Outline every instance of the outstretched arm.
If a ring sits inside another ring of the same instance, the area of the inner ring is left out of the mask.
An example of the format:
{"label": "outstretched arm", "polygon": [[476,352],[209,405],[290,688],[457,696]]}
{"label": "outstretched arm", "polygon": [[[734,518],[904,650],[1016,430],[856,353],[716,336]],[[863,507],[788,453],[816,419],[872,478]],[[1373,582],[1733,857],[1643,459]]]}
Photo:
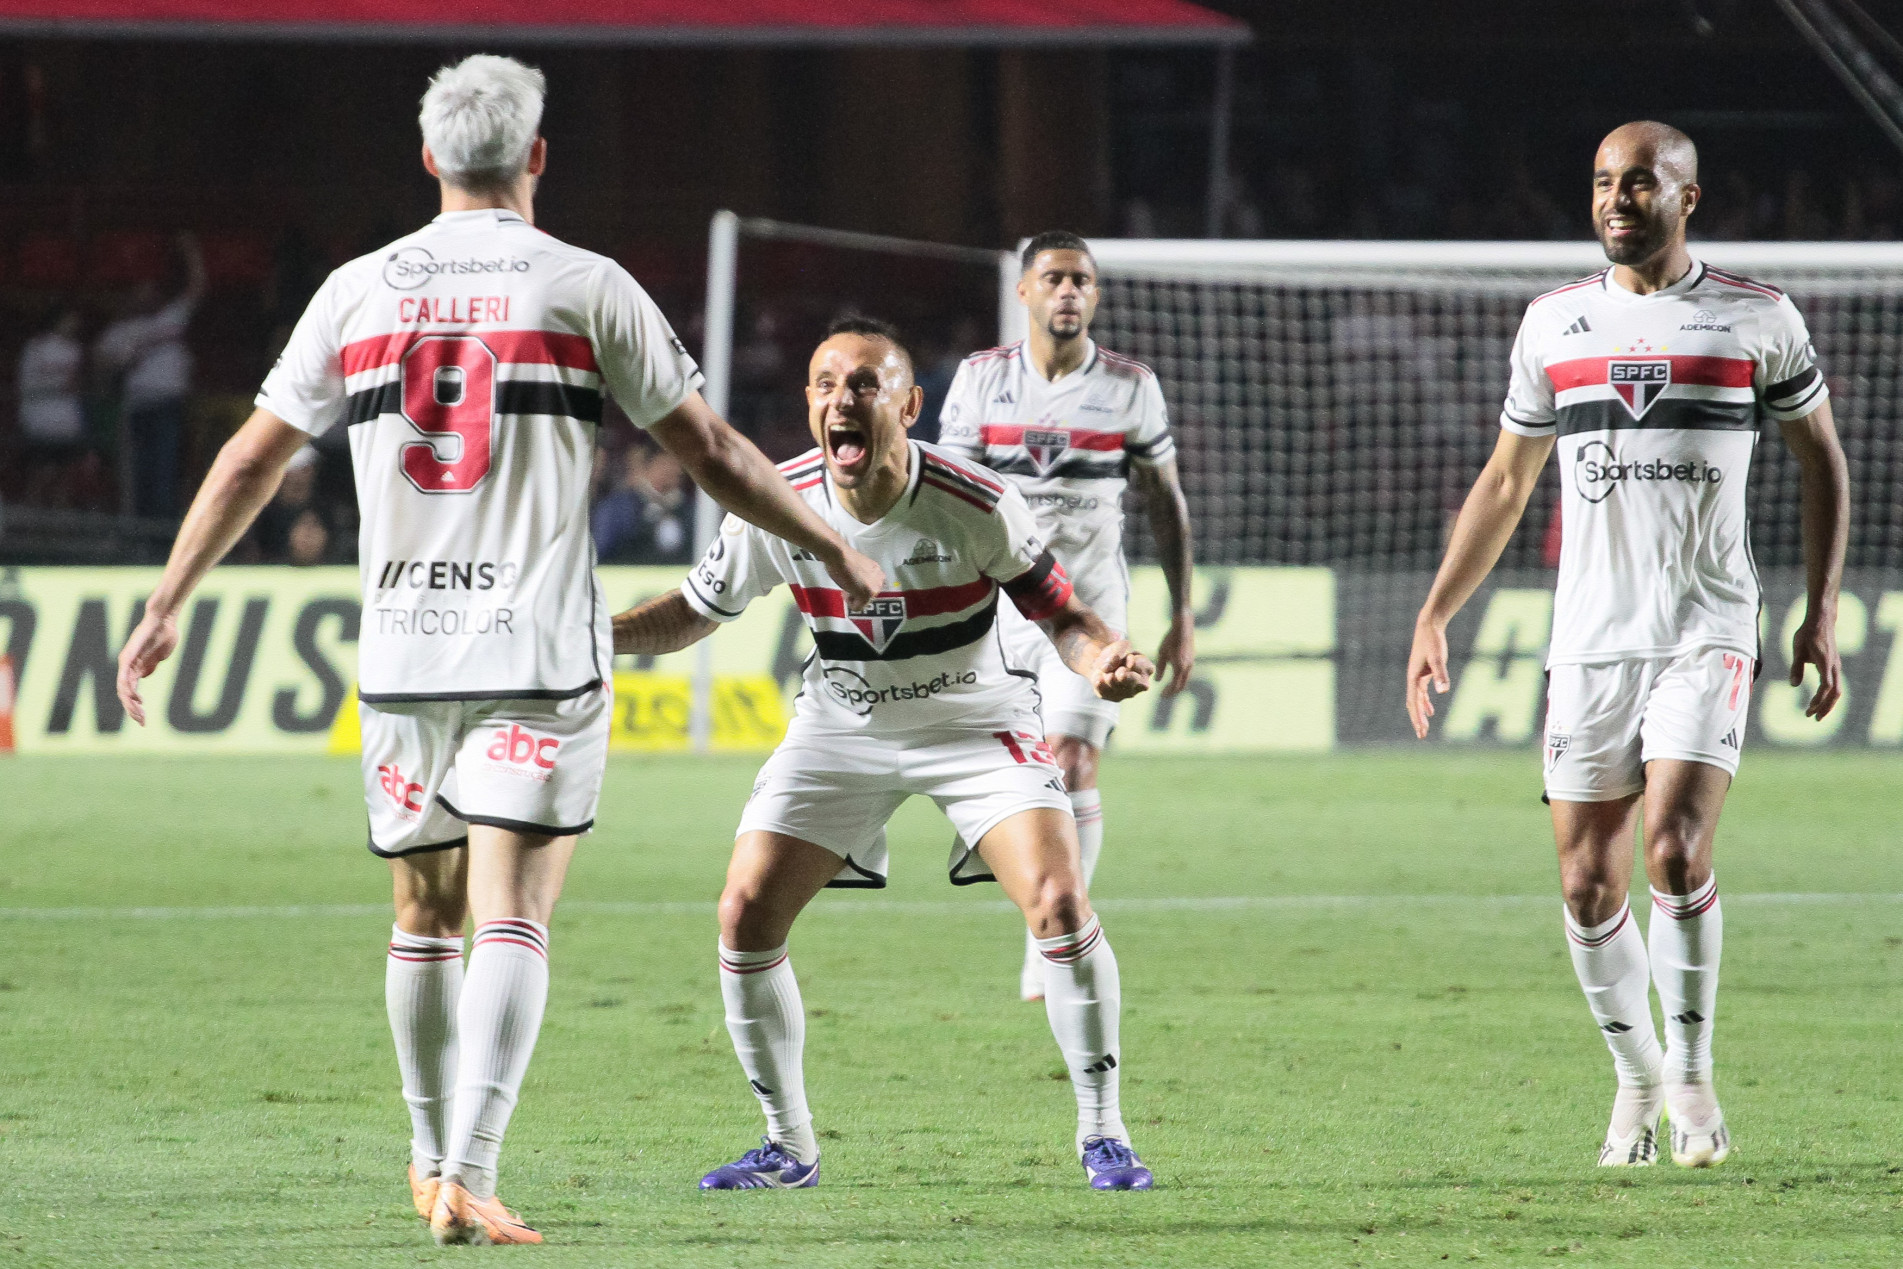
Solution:
{"label": "outstretched arm", "polygon": [[651,599],[612,617],[613,649],[616,655],[656,656],[678,651],[694,644],[717,628],[718,623],[700,614],[689,605],[679,589]]}
{"label": "outstretched arm", "polygon": [[1155,464],[1132,463],[1130,475],[1148,515],[1169,592],[1171,611],[1169,627],[1159,645],[1158,656],[1164,682],[1163,696],[1174,696],[1185,688],[1194,664],[1194,618],[1191,603],[1192,556],[1188,510],[1174,458]]}
{"label": "outstretched arm", "polygon": [[884,588],[885,578],[880,566],[850,547],[795,492],[760,450],[712,411],[699,394],[695,393],[649,429],[654,438],[680,461],[694,481],[722,507],[771,534],[813,553],[855,604],[866,604]]}
{"label": "outstretched arm", "polygon": [[1407,708],[1417,736],[1425,738],[1434,711],[1428,688],[1443,694],[1450,690],[1447,660],[1446,626],[1498,561],[1520,519],[1555,442],[1554,436],[1527,437],[1502,429],[1495,450],[1459,512],[1443,560],[1417,620],[1407,673]]}
{"label": "outstretched arm", "polygon": [[1132,650],[1127,640],[1119,636],[1072,593],[1058,610],[1037,622],[1052,641],[1066,665],[1076,673],[1090,681],[1097,695],[1104,700],[1122,701],[1147,690],[1156,668],[1149,659]]}
{"label": "outstretched arm", "polygon": [[234,546],[278,488],[289,459],[312,438],[264,409],[258,409],[221,449],[182,524],[163,575],[148,600],[144,616],[120,653],[117,692],[129,715],[143,727],[146,718],[138,685],[177,647],[176,617],[205,574]]}
{"label": "outstretched arm", "polygon": [[1842,695],[1842,665],[1835,638],[1835,625],[1847,543],[1849,498],[1847,464],[1835,427],[1828,399],[1810,414],[1779,425],[1782,435],[1797,458],[1801,469],[1802,534],[1807,586],[1807,613],[1793,640],[1790,679],[1792,686],[1801,685],[1805,664],[1815,665],[1819,673],[1819,687],[1806,708],[1806,715],[1820,720],[1830,713]]}

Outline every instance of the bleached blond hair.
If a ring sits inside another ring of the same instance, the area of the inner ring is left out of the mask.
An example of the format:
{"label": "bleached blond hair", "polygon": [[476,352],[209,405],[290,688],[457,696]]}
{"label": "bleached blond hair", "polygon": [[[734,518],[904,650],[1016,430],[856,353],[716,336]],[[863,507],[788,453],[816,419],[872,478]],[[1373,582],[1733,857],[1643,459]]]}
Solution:
{"label": "bleached blond hair", "polygon": [[422,99],[419,120],[424,140],[434,158],[441,178],[464,189],[484,189],[511,184],[526,168],[542,115],[546,83],[541,71],[509,57],[478,53],[437,71]]}

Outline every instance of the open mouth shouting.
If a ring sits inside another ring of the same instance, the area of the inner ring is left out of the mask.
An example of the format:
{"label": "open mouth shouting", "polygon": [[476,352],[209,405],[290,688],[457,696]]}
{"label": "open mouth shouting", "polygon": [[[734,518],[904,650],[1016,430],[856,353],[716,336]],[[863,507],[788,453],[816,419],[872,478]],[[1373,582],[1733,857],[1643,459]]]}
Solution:
{"label": "open mouth shouting", "polygon": [[847,475],[860,475],[869,464],[870,450],[867,434],[861,426],[849,421],[828,422],[825,432],[827,452],[837,472]]}

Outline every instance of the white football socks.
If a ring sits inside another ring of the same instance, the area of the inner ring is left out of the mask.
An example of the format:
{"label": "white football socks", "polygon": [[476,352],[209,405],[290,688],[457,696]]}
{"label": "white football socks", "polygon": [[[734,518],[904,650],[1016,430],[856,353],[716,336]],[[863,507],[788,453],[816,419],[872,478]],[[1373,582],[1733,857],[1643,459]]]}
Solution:
{"label": "white football socks", "polygon": [[1096,1135],[1129,1141],[1121,1116],[1119,1094],[1119,1059],[1120,979],[1115,955],[1094,914],[1079,931],[1036,941],[1046,964],[1045,1003],[1050,1026],[1065,1060],[1078,1106],[1077,1146],[1080,1152],[1085,1139]]}
{"label": "white football socks", "polygon": [[1071,791],[1068,796],[1072,806],[1080,848],[1084,879],[1087,887],[1093,877],[1102,850],[1104,834],[1101,795],[1099,788]]}
{"label": "white football socks", "polygon": [[448,1149],[442,1175],[459,1182],[478,1198],[487,1199],[495,1194],[497,1157],[539,1033],[548,994],[547,927],[533,921],[511,918],[484,923],[475,932],[457,1014],[460,1052]]}
{"label": "white football socks", "polygon": [[1706,1084],[1712,1079],[1711,1043],[1722,946],[1723,920],[1714,875],[1690,895],[1671,895],[1652,890],[1654,910],[1649,931],[1651,969],[1665,1018],[1667,1081],[1672,1084]]}
{"label": "white football socks", "polygon": [[1568,943],[1574,966],[1592,1013],[1610,1049],[1621,1087],[1648,1088],[1661,1082],[1663,1059],[1650,1007],[1649,994],[1650,979],[1646,946],[1626,903],[1606,922],[1589,927],[1578,924],[1567,910],[1564,915]]}
{"label": "white football socks", "polygon": [[803,1078],[804,1017],[803,1002],[785,944],[767,951],[750,952],[734,951],[721,942],[719,948],[720,979],[727,1026],[740,1064],[767,1117],[768,1137],[802,1163],[812,1162],[819,1154]]}
{"label": "white football socks", "polygon": [[[1072,806],[1080,850],[1083,875],[1087,889],[1094,876],[1103,845],[1103,825],[1100,789],[1072,790],[1068,795]],[[1027,927],[1025,958],[1021,979],[1021,993],[1025,999],[1034,999],[1042,994],[1043,971],[1041,952],[1034,934]]]}
{"label": "white football socks", "polygon": [[386,1006],[401,1073],[403,1093],[412,1121],[411,1161],[420,1176],[437,1176],[445,1155],[457,1060],[456,1020],[458,999],[464,976],[462,937],[440,938],[410,934],[393,925],[386,965]]}

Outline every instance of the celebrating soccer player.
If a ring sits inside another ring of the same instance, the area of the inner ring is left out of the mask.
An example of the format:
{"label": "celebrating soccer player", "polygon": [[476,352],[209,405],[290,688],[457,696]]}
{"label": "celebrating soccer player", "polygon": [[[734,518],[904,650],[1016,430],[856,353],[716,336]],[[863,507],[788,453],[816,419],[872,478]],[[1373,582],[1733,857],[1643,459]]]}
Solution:
{"label": "celebrating soccer player", "polygon": [[[1723,925],[1711,849],[1725,795],[1737,769],[1759,652],[1759,586],[1751,555],[1746,488],[1762,414],[1774,419],[1800,465],[1809,608],[1791,647],[1791,683],[1815,666],[1819,681],[1806,713],[1822,720],[1841,697],[1841,665],[1833,633],[1846,543],[1847,473],[1821,374],[1800,312],[1781,291],[1695,260],[1686,247],[1686,223],[1699,201],[1696,149],[1684,134],[1658,123],[1625,124],[1603,140],[1594,163],[1592,213],[1610,268],[1533,300],[1517,335],[1498,445],[1456,520],[1441,568],[1418,618],[1407,674],[1408,709],[1417,734],[1425,738],[1434,709],[1428,691],[1448,692],[1446,625],[1498,561],[1557,438],[1563,502],[1563,537],[1551,633],[1544,771],[1558,848],[1568,942],[1577,975],[1611,1052],[1619,1084],[1600,1164],[1653,1164],[1661,1112],[1669,1116],[1672,1160],[1687,1167],[1717,1165],[1731,1145],[1713,1086],[1712,1039]],[[1642,799],[1645,865],[1653,900],[1648,949],[1627,906],[1635,820]],[[1649,1011],[1648,978],[1656,987],[1667,1026],[1663,1052]]]}
{"label": "celebrating soccer player", "polygon": [[[711,412],[698,393],[699,371],[647,295],[614,261],[564,244],[533,228],[533,191],[545,165],[542,74],[508,58],[475,55],[437,74],[422,101],[423,165],[440,181],[442,214],[420,231],[336,270],[317,293],[259,394],[258,409],[223,449],[183,524],[169,563],[120,659],[119,696],[143,724],[139,684],[176,647],[176,618],[197,583],[248,527],[299,447],[341,421],[349,427],[362,523],[361,718],[370,851],[391,861],[396,911],[386,970],[386,1000],[413,1129],[412,1198],[439,1243],[540,1243],[541,1237],[495,1199],[497,1155],[541,1025],[548,987],[548,923],[578,836],[592,826],[604,769],[610,714],[610,621],[593,576],[586,500],[604,389],[728,508],[795,544],[848,597],[865,600],[883,588],[883,573],[802,502],[762,455]],[[465,971],[462,934],[470,916],[476,927]]]}
{"label": "celebrating soccer player", "polygon": [[[1169,593],[1171,620],[1157,651],[1167,697],[1184,689],[1194,661],[1189,522],[1162,393],[1150,368],[1097,346],[1088,333],[1099,299],[1096,264],[1085,241],[1072,233],[1053,231],[1038,234],[1025,246],[1017,291],[1029,318],[1029,336],[1018,343],[973,354],[960,365],[941,415],[940,444],[1001,474],[1020,489],[1054,558],[1067,570],[1082,600],[1115,631],[1127,630],[1128,572],[1121,549],[1125,477],[1132,479],[1148,512]],[[1080,841],[1086,883],[1094,874],[1104,837],[1098,759],[1118,718],[1117,702],[1100,697],[1032,624],[1006,612],[1000,623],[1007,657],[1037,674],[1044,733],[1064,773]],[[1042,998],[1044,974],[1035,943],[1028,936],[1019,992],[1025,1001]]]}
{"label": "celebrating soccer player", "polygon": [[912,793],[932,797],[971,847],[954,850],[949,870],[954,883],[996,879],[1023,912],[1039,955],[1048,1019],[1066,1061],[1079,1112],[1076,1146],[1091,1186],[1100,1189],[1148,1189],[1152,1177],[1130,1147],[1119,1109],[1119,979],[1116,958],[1088,902],[1069,799],[1037,721],[1035,687],[1010,662],[995,633],[1002,592],[1099,697],[1116,702],[1146,689],[1154,668],[1078,599],[1014,487],[905,435],[924,403],[908,353],[890,327],[868,319],[845,319],[813,353],[806,392],[815,449],[780,468],[813,509],[890,575],[895,587],[862,604],[840,591],[806,549],[730,518],[682,588],[614,618],[614,651],[651,656],[697,642],[779,583],[787,583],[816,640],[787,737],[763,767],[741,820],[720,911],[719,967],[728,1026],[746,1077],[767,1113],[764,1145],[702,1178],[703,1189],[793,1188],[817,1184],[819,1153],[803,1080],[804,1011],[786,946],[792,922],[824,886],[883,887],[887,867],[885,822]]}

